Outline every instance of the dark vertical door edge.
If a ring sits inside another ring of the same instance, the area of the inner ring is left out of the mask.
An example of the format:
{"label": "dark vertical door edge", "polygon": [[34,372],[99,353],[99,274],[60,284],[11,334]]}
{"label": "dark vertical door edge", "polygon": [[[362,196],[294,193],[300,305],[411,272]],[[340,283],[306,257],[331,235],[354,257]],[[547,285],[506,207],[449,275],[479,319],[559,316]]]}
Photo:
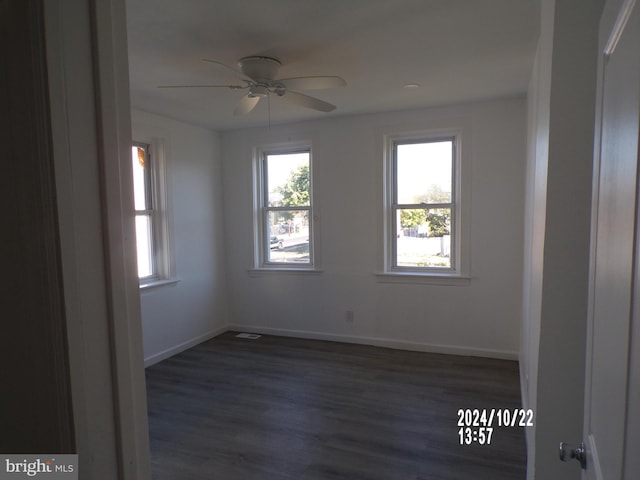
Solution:
{"label": "dark vertical door edge", "polygon": [[0,227],[1,236],[0,313],[0,453],[74,453],[75,447],[63,292],[49,106],[42,0],[0,0],[0,200],[2,208]]}

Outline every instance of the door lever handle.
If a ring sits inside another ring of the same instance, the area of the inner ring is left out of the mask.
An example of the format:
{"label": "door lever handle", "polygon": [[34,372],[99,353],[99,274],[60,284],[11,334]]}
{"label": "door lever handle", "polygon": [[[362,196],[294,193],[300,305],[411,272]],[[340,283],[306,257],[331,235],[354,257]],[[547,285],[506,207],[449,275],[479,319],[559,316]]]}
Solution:
{"label": "door lever handle", "polygon": [[566,462],[570,461],[572,459],[576,459],[581,464],[581,468],[586,470],[587,465],[586,456],[586,450],[585,445],[582,441],[576,448],[570,448],[570,445],[564,442],[560,442],[559,447],[559,456],[561,461]]}

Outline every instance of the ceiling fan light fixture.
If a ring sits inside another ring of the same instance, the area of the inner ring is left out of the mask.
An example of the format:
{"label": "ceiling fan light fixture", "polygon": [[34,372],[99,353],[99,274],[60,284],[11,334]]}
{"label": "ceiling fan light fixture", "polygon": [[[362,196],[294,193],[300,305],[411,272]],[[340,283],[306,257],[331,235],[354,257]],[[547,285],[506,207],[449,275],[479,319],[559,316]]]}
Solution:
{"label": "ceiling fan light fixture", "polygon": [[269,92],[268,88],[265,86],[257,85],[253,85],[250,89],[248,96],[254,98],[254,97],[263,98],[268,96]]}

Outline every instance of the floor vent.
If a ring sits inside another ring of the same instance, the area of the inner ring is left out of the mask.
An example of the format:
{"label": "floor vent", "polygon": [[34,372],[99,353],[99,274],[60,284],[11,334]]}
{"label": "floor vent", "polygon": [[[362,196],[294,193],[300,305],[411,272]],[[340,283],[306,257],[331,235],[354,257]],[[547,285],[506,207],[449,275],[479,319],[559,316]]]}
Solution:
{"label": "floor vent", "polygon": [[236,335],[236,337],[250,339],[257,339],[261,337],[262,336],[258,334],[246,333],[240,333]]}

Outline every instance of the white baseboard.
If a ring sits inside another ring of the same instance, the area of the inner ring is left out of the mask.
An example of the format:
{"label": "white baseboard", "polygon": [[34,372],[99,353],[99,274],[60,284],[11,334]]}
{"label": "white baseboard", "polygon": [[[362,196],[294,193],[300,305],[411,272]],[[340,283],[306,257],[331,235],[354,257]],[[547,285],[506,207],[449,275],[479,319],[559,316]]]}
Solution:
{"label": "white baseboard", "polygon": [[349,335],[323,333],[319,332],[263,327],[252,325],[239,325],[233,324],[226,327],[221,327],[145,358],[144,363],[145,368],[161,361],[230,330],[270,335],[340,342],[376,346],[404,350],[455,355],[512,360],[519,360],[519,352],[464,347],[447,345],[429,344],[390,339]]}
{"label": "white baseboard", "polygon": [[366,337],[338,334],[331,334],[318,332],[271,328],[251,325],[239,325],[231,324],[227,330],[279,336],[302,338],[368,345],[404,350],[455,355],[512,360],[519,360],[519,353],[515,351],[505,351],[445,345],[430,344],[372,337]]}
{"label": "white baseboard", "polygon": [[186,341],[160,352],[145,358],[144,363],[145,368],[177,354],[194,346],[221,334],[230,329],[225,326]]}

